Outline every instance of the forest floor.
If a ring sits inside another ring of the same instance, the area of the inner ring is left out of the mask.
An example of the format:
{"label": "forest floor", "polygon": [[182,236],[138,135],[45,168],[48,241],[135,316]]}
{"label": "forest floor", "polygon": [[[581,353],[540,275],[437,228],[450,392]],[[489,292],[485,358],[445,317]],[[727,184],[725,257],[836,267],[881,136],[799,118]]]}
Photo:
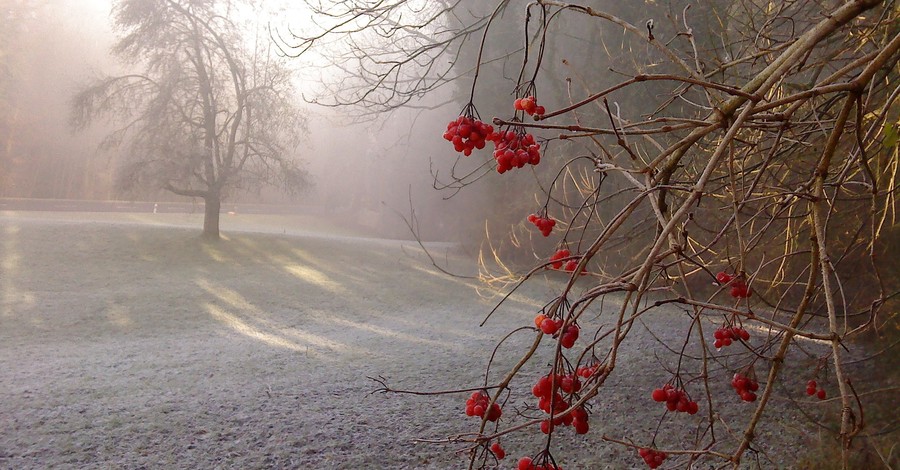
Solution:
{"label": "forest floor", "polygon": [[[466,468],[457,444],[421,443],[418,439],[438,439],[478,430],[476,421],[462,414],[467,394],[428,396],[371,393],[380,386],[369,377],[383,376],[396,389],[428,391],[480,386],[492,348],[508,331],[527,325],[564,279],[557,273],[546,273],[511,297],[483,328],[478,326],[500,297],[475,281],[449,277],[434,268],[415,242],[367,238],[362,233],[303,216],[222,215],[223,241],[208,243],[198,237],[202,214],[130,214],[21,212],[0,212],[0,468],[330,468],[339,469]],[[677,310],[658,310],[646,315],[630,334],[615,373],[592,407],[591,432],[581,437],[566,429],[553,441],[554,455],[566,469],[643,468],[633,449],[599,440],[602,435],[648,443],[664,410],[650,399],[650,391],[672,378],[659,362],[667,347],[680,348],[687,317]],[[775,401],[746,458],[749,468],[789,467],[798,447],[809,443],[815,428],[786,400]],[[715,392],[720,398],[718,448],[731,450],[750,411],[725,383]],[[663,448],[684,448],[702,428],[700,416],[667,415],[655,442]],[[523,380],[512,382],[517,397],[505,407],[504,420],[523,420],[512,411],[533,400],[528,391],[555,347],[544,341],[537,353],[543,357],[522,371]],[[526,330],[504,342],[491,369],[492,382],[512,366],[534,337]],[[503,437],[509,455],[501,468],[514,468],[515,459],[540,450],[543,434],[530,432]],[[473,263],[453,254],[450,245],[430,245],[456,271],[473,274]],[[684,454],[666,462],[688,466]],[[614,311],[615,301],[608,299],[605,312]],[[695,396],[706,396],[698,384]]]}

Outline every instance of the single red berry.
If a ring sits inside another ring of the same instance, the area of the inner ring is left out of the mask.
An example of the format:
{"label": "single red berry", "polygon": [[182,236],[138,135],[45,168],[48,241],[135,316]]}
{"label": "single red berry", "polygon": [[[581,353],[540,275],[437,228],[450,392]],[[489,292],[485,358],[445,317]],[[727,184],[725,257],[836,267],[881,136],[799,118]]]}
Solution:
{"label": "single red berry", "polygon": [[667,396],[666,392],[662,389],[658,388],[654,390],[653,391],[651,395],[653,400],[657,402],[661,402],[666,401],[667,397]]}
{"label": "single red berry", "polygon": [[575,430],[576,434],[586,434],[589,430],[589,423],[586,421],[576,420],[572,422]]}
{"label": "single red berry", "polygon": [[690,401],[688,405],[688,411],[687,409],[688,414],[692,415],[696,414],[699,410],[699,406],[697,402],[693,401]]}
{"label": "single red berry", "polygon": [[550,420],[543,420],[540,424],[540,428],[542,433],[547,434],[551,433],[553,429],[554,425],[553,424]]}
{"label": "single red berry", "polygon": [[501,460],[506,456],[505,451],[499,443],[500,442],[495,442],[495,443],[491,445],[490,450],[495,454],[496,458]]}
{"label": "single red berry", "polygon": [[825,389],[819,389],[816,395],[817,395],[818,399],[823,400],[826,398],[826,393]]}
{"label": "single red berry", "polygon": [[533,469],[532,460],[530,457],[522,457],[519,461],[517,466],[518,470],[529,470]]}

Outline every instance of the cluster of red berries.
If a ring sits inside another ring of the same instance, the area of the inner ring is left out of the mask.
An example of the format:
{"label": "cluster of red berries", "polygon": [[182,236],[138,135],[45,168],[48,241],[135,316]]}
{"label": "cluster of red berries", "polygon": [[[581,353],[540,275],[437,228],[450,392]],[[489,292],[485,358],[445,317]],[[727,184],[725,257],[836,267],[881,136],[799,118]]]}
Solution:
{"label": "cluster of red berries", "polygon": [[583,378],[589,378],[594,375],[594,374],[600,366],[599,363],[591,366],[578,366],[576,369],[576,375]]}
{"label": "cluster of red berries", "polygon": [[749,287],[742,278],[736,277],[724,272],[719,272],[716,276],[717,281],[722,284],[725,285],[730,283],[731,287],[730,291],[730,295],[735,298],[746,298],[750,297],[751,292]]}
{"label": "cluster of red berries", "polygon": [[556,224],[556,220],[545,216],[540,216],[536,214],[530,214],[527,218],[527,220],[537,227],[541,232],[544,237],[548,237]]}
{"label": "cluster of red berries", "polygon": [[502,413],[500,405],[494,402],[489,408],[490,398],[484,391],[477,391],[472,393],[471,397],[467,400],[465,412],[467,416],[476,416],[484,418],[487,413],[486,419],[489,421],[496,421],[501,417]]}
{"label": "cluster of red berries", "polygon": [[563,319],[554,319],[547,316],[543,314],[539,314],[535,317],[534,322],[535,326],[539,329],[545,334],[552,335],[556,333],[563,325]]}
{"label": "cluster of red berries", "polygon": [[718,349],[725,346],[730,346],[733,341],[740,339],[744,341],[748,341],[750,337],[749,333],[744,329],[740,327],[724,327],[724,326],[714,331],[714,337],[715,339],[714,346]]}
{"label": "cluster of red berries", "polygon": [[518,470],[562,470],[562,467],[549,462],[542,464],[535,464],[531,457],[524,457],[519,460],[517,467]]}
{"label": "cluster of red berries", "polygon": [[536,165],[540,163],[540,147],[535,141],[533,135],[527,133],[509,130],[498,133],[493,140],[495,144],[495,148],[493,155],[497,163],[497,171],[501,174],[513,168],[522,168],[527,164]]}
{"label": "cluster of red berries", "polygon": [[655,449],[647,448],[640,448],[638,451],[639,454],[645,462],[651,469],[655,469],[662,465],[663,461],[667,458],[667,453]]}
{"label": "cluster of red berries", "polygon": [[490,445],[490,449],[497,459],[500,460],[504,459],[506,455],[505,451],[498,441]]}
{"label": "cluster of red berries", "polygon": [[671,383],[667,383],[661,388],[654,389],[651,395],[653,400],[657,402],[666,402],[667,409],[670,411],[684,412],[691,415],[695,414],[700,410],[697,402],[691,400],[684,389],[676,389]]}
{"label": "cluster of red berries", "polygon": [[[550,258],[551,266],[552,269],[560,270],[561,269],[566,272],[574,272],[578,265],[580,259],[572,259],[565,261],[562,260],[571,256],[571,252],[567,249],[560,249],[553,254]],[[589,273],[585,270],[582,270],[580,275],[586,275]]]}
{"label": "cluster of red berries", "polygon": [[[538,314],[534,320],[535,326],[541,330],[544,334],[553,335],[557,333],[562,327],[564,323],[562,319],[554,319],[542,314]],[[560,340],[562,346],[567,349],[571,348],[578,339],[580,333],[580,329],[577,325],[569,324],[562,333]]]}
{"label": "cluster of red berries", "polygon": [[496,139],[496,135],[492,126],[474,118],[472,116],[460,115],[457,119],[452,121],[447,125],[447,129],[443,136],[443,138],[451,142],[457,152],[461,152],[466,156],[471,155],[473,149],[483,149],[488,141],[492,141]]}
{"label": "cluster of red berries", "polygon": [[[571,256],[570,250],[566,249],[560,249],[555,252],[550,258],[551,264],[552,269],[561,269],[563,266],[563,259]],[[570,260],[570,262],[575,260]],[[568,266],[568,261],[566,265]],[[574,270],[574,266],[572,269]]]}
{"label": "cluster of red berries", "polygon": [[824,388],[818,388],[818,384],[817,384],[816,380],[810,380],[807,384],[806,394],[810,396],[815,395],[821,400],[824,400],[827,396],[826,392]]}
{"label": "cluster of red berries", "polygon": [[743,401],[750,402],[754,402],[758,396],[754,393],[758,390],[759,386],[757,381],[740,373],[736,373],[733,377],[732,386]]}
{"label": "cluster of red berries", "polygon": [[[586,410],[581,406],[566,414],[560,414],[569,408],[570,404],[559,391],[570,395],[581,390],[582,384],[576,375],[572,374],[561,375],[551,374],[540,378],[532,389],[533,395],[539,399],[539,408],[546,413],[555,415],[552,421],[548,419],[543,420],[540,425],[541,431],[545,434],[551,433],[556,425],[573,426],[577,434],[586,434],[589,430],[588,415]],[[555,391],[554,386],[559,387]]]}
{"label": "cluster of red berries", "polygon": [[525,96],[527,97],[516,99],[514,102],[514,106],[515,110],[524,112],[530,115],[536,116],[545,114],[546,111],[544,106],[537,105],[537,100],[535,96]]}
{"label": "cluster of red berries", "polygon": [[573,347],[579,336],[580,332],[580,329],[577,325],[571,324],[566,327],[561,336],[560,341],[562,347],[568,349]]}

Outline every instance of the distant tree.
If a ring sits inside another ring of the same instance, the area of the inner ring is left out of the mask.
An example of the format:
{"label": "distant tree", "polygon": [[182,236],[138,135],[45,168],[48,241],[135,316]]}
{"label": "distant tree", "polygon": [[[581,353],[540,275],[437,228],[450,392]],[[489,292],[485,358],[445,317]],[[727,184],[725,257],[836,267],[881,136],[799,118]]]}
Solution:
{"label": "distant tree", "polygon": [[292,194],[303,188],[309,180],[295,157],[295,151],[305,127],[304,115],[295,107],[290,73],[276,56],[253,49],[233,20],[242,5],[232,2],[212,0],[121,0],[114,5],[113,22],[124,33],[114,47],[114,53],[126,64],[136,66],[142,71],[98,79],[76,94],[73,102],[72,125],[81,129],[102,115],[122,124],[106,138],[106,146],[126,145],[127,152],[117,177],[120,189],[128,191],[145,188],[166,190],[178,195],[202,198],[205,202],[204,237],[219,239],[219,215],[222,198],[236,190],[253,190],[265,185],[275,185]]}

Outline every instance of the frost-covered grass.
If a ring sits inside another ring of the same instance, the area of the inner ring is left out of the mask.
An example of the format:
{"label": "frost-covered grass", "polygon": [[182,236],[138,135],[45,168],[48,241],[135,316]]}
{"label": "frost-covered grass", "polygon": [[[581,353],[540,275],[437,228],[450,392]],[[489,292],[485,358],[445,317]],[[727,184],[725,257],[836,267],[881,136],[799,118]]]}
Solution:
{"label": "frost-covered grass", "polygon": [[[378,386],[366,376],[383,376],[399,389],[436,390],[479,385],[491,347],[507,332],[530,321],[550,293],[552,280],[542,280],[510,301],[483,329],[477,326],[496,300],[478,296],[475,282],[446,277],[432,267],[414,242],[371,239],[359,232],[299,216],[223,216],[224,241],[210,244],[199,239],[200,215],[0,212],[0,468],[463,468],[454,446],[415,443],[415,438],[438,438],[478,429],[462,412],[466,395],[430,397],[370,394]],[[601,442],[599,435],[650,437],[661,411],[649,401],[649,390],[666,377],[650,350],[656,341],[644,331],[634,331],[634,340],[647,342],[620,359],[621,369],[593,411],[591,433],[585,437],[564,433],[557,456],[566,468],[628,468],[639,463],[631,451]],[[509,468],[519,456],[539,451],[540,435],[530,433],[506,439]],[[494,371],[512,364],[533,336],[526,332],[502,346]],[[662,317],[647,315],[669,326],[655,333],[677,345],[676,315]],[[541,374],[542,363],[526,369],[518,391],[531,389],[529,381]],[[452,269],[472,272],[472,263],[449,254]],[[504,413],[512,418],[522,403],[511,403]],[[783,445],[792,434],[778,431],[776,441]],[[442,256],[449,247],[433,246]]]}

